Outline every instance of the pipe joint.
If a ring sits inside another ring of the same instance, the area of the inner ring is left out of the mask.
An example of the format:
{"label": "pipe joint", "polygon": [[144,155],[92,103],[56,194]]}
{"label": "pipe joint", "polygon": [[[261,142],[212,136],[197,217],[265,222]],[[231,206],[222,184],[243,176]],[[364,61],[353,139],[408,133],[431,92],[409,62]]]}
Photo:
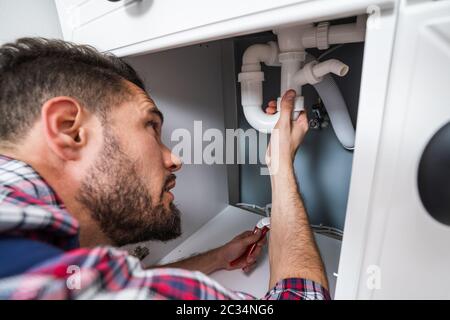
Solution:
{"label": "pipe joint", "polygon": [[306,52],[304,51],[299,51],[295,52],[289,52],[281,53],[278,55],[278,59],[281,64],[286,63],[293,61],[304,61],[306,58]]}
{"label": "pipe joint", "polygon": [[349,69],[347,65],[336,59],[331,59],[324,62],[319,63],[315,60],[308,63],[298,72],[294,75],[294,82],[298,85],[303,86],[301,85],[309,84],[313,85],[318,83],[322,81],[324,76],[330,73],[332,73],[342,77],[348,73]]}
{"label": "pipe joint", "polygon": [[302,86],[306,84],[315,84],[321,81],[322,79],[321,77],[317,77],[314,72],[313,69],[318,63],[317,61],[314,61],[307,63],[303,68],[296,73],[294,77],[294,81],[297,85]]}
{"label": "pipe joint", "polygon": [[316,30],[316,38],[317,48],[320,50],[324,50],[329,48],[328,32],[330,23],[328,22],[322,22],[317,25]]}
{"label": "pipe joint", "polygon": [[244,52],[243,59],[243,70],[244,66],[248,66],[245,68],[255,68],[256,65],[259,69],[250,71],[260,71],[260,63],[263,62],[267,65],[274,66],[278,65],[278,55],[279,51],[276,42],[271,41],[267,44],[256,44],[251,46]]}

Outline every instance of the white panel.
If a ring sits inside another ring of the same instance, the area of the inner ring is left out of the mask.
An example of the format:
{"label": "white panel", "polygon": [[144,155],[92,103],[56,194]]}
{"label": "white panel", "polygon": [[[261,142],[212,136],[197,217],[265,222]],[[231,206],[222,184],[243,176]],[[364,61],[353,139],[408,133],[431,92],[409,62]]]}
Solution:
{"label": "white panel", "polygon": [[336,299],[356,299],[357,291],[361,272],[366,272],[361,267],[365,251],[366,229],[369,223],[369,211],[372,193],[372,186],[376,173],[377,157],[380,141],[391,63],[392,49],[394,42],[394,35],[397,18],[397,12],[393,10],[386,10],[377,15],[373,15],[368,19],[366,34],[359,103],[355,146],[349,195],[345,223],[342,249],[339,268],[339,275],[336,292]]}
{"label": "white panel", "polygon": [[221,1],[199,0],[188,1],[182,0],[167,0],[163,1],[151,0],[134,1],[130,0],[117,3],[102,1],[87,0],[67,10],[68,5],[62,0],[57,0],[61,21],[72,21],[69,25],[70,31],[65,31],[64,35],[67,40],[90,44],[102,51],[112,51],[121,56],[143,53],[187,45],[266,30],[278,26],[302,22],[312,22],[322,19],[336,18],[365,13],[369,5],[376,4],[382,7],[392,6],[395,0],[356,0],[352,1],[318,0],[311,1],[299,0],[255,0],[243,1],[239,0]]}
{"label": "white panel", "polygon": [[66,41],[72,40],[73,32],[74,27],[78,24],[79,16],[78,12],[74,10],[79,6],[88,0],[55,0],[56,7],[62,31],[63,36]]}
{"label": "white panel", "polygon": [[431,137],[442,125],[450,120],[450,89],[450,1],[432,1],[408,4],[404,1],[400,12],[393,56],[388,95],[377,159],[377,164],[369,213],[370,219],[367,225],[365,254],[361,269],[366,270],[370,265],[379,267],[381,278],[381,288],[372,290],[366,285],[368,277],[364,272],[360,274],[357,298],[394,299],[427,299],[431,298],[446,299],[450,298],[450,278],[448,274],[450,267],[450,252],[447,247],[450,242],[450,228],[435,221],[426,211],[420,201],[417,186],[417,173],[419,161],[423,150]]}
{"label": "white panel", "polygon": [[[74,27],[74,40],[83,42],[92,43],[102,49],[109,47],[110,49],[121,47],[127,44],[154,38],[205,25],[281,6],[295,2],[300,2],[305,0],[254,0],[246,1],[236,0],[224,1],[194,0],[190,1],[180,0],[161,1],[151,0],[132,1],[113,3],[106,1],[99,2],[91,0],[78,7],[74,12],[79,15],[79,24]],[[98,34],[113,31],[116,36],[110,39],[98,38]]]}

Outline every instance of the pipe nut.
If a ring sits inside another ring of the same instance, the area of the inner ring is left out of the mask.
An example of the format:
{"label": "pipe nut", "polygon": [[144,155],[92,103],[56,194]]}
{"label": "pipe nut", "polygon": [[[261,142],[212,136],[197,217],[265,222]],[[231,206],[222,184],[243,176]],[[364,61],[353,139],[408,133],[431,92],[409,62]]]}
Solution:
{"label": "pipe nut", "polygon": [[259,72],[261,69],[260,63],[251,63],[249,64],[243,64],[241,70],[243,72]]}
{"label": "pipe nut", "polygon": [[278,58],[280,62],[281,63],[289,61],[304,61],[306,58],[306,52],[301,52],[297,51],[299,52],[290,52],[280,53],[278,56]]}
{"label": "pipe nut", "polygon": [[316,40],[317,48],[320,50],[324,50],[329,48],[328,33],[329,26],[329,22],[322,22],[317,25],[316,30]]}
{"label": "pipe nut", "polygon": [[302,70],[304,76],[307,82],[308,83],[312,85],[321,82],[323,79],[323,77],[317,77],[314,73],[313,69],[318,63],[317,61],[313,61],[308,63],[307,63]]}
{"label": "pipe nut", "polygon": [[238,82],[253,82],[260,81],[260,82],[264,81],[264,73],[262,72],[242,72],[238,74]]}

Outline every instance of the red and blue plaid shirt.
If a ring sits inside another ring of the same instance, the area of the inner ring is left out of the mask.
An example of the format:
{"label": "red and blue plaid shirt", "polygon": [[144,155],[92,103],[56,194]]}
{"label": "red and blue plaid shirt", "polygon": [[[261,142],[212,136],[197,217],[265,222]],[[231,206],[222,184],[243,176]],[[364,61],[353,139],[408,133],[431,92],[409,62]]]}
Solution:
{"label": "red and blue plaid shirt", "polygon": [[[172,268],[158,268],[146,270],[141,268],[140,261],[123,250],[106,246],[91,248],[79,248],[78,241],[79,224],[76,219],[67,212],[62,202],[41,176],[30,166],[23,162],[0,155],[0,241],[6,237],[16,237],[40,242],[58,249],[61,253],[38,263],[21,273],[0,278],[0,299],[183,299],[256,299],[248,294],[228,290],[218,283],[202,273]],[[305,279],[291,278],[279,282],[266,295],[263,299],[330,299],[329,292],[317,283]]]}

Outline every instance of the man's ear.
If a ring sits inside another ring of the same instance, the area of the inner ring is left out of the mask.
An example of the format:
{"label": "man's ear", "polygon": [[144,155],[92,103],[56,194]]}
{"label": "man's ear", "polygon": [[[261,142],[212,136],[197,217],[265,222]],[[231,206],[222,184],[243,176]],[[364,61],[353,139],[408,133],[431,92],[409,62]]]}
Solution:
{"label": "man's ear", "polygon": [[53,152],[63,160],[77,160],[80,156],[80,152],[87,142],[87,135],[86,130],[82,125],[85,121],[86,114],[78,101],[70,97],[61,96],[53,98],[45,102],[41,110],[41,118],[45,135],[48,145]]}

